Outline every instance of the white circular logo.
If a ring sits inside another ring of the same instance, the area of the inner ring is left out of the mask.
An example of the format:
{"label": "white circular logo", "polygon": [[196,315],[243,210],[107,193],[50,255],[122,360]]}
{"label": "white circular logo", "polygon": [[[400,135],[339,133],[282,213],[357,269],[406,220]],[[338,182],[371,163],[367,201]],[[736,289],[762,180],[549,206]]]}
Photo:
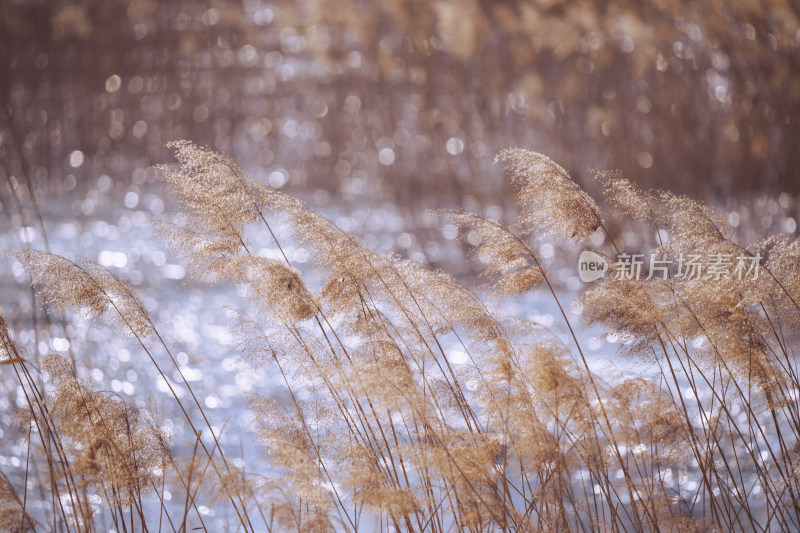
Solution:
{"label": "white circular logo", "polygon": [[578,271],[580,279],[584,282],[591,282],[605,275],[605,273],[608,269],[608,264],[605,258],[594,252],[586,250],[582,252],[579,257],[578,264]]}

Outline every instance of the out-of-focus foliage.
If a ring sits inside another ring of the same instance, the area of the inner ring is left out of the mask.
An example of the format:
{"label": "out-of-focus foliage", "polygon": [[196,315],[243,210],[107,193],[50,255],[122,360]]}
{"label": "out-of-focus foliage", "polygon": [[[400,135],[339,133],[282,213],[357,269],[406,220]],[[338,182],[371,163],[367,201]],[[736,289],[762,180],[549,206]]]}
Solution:
{"label": "out-of-focus foliage", "polygon": [[[423,98],[416,117],[430,133],[439,130],[466,140],[500,136],[517,143],[530,140],[549,149],[619,168],[649,182],[689,188],[704,179],[727,191],[778,184],[784,188],[797,184],[798,162],[793,150],[800,139],[796,113],[800,101],[800,29],[798,4],[789,1],[691,2],[661,0],[600,2],[443,0],[434,2],[341,0],[334,2],[282,2],[282,23],[298,25],[315,57],[338,64],[353,62],[341,43],[354,42],[369,67],[372,80],[385,90],[374,97],[413,100],[412,95]],[[435,159],[424,168],[439,170]]]}
{"label": "out-of-focus foliage", "polygon": [[425,2],[402,0],[309,0],[184,2],[176,0],[51,1],[5,2],[0,7],[0,156],[3,175],[36,182],[48,177],[66,187],[103,175],[140,185],[152,177],[149,165],[164,158],[163,143],[187,136],[231,154],[270,183],[374,195],[389,194],[398,202],[415,203],[421,190],[430,195],[492,199],[498,195],[500,174],[488,161],[503,147],[520,144],[571,162],[579,180],[589,165],[616,168],[646,184],[668,184],[673,189],[725,194],[747,189],[797,190],[800,93],[800,8],[792,0],[687,2],[662,0],[597,2],[452,0]]}

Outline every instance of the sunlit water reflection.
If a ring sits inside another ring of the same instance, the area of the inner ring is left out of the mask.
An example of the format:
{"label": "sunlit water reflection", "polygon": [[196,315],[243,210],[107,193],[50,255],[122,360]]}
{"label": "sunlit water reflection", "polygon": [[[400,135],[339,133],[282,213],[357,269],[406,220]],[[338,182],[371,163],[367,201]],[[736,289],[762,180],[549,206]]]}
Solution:
{"label": "sunlit water reflection", "polygon": [[[243,295],[227,284],[208,286],[189,278],[186,268],[172,257],[152,231],[150,219],[170,217],[164,201],[154,188],[130,188],[121,195],[109,195],[104,179],[100,179],[94,194],[44,213],[51,251],[71,257],[80,256],[96,261],[135,286],[180,367],[161,377],[136,343],[77,313],[70,314],[65,330],[52,315],[52,326],[34,329],[29,281],[20,264],[8,257],[1,258],[0,283],[5,296],[1,309],[14,327],[14,336],[33,363],[53,351],[74,356],[79,377],[89,379],[96,389],[111,391],[133,406],[144,407],[147,396],[152,395],[165,415],[163,426],[178,447],[190,450],[194,439],[172,398],[167,380],[181,398],[187,394],[180,384],[185,377],[208,414],[214,430],[232,457],[240,457],[248,471],[268,472],[248,401],[250,393],[270,396],[283,389],[278,376],[268,368],[255,368],[239,360],[229,333],[231,317],[225,306],[246,306]],[[460,276],[468,285],[475,286],[474,269],[481,261],[467,259],[456,228],[432,213],[413,219],[390,203],[338,205],[327,199],[320,210],[343,229],[361,235],[369,248],[382,253],[398,252],[416,260],[442,266]],[[611,386],[637,375],[659,380],[655,364],[618,356],[626,341],[615,333],[592,328],[577,330],[578,339],[587,355],[591,370]],[[746,237],[768,230],[796,231],[796,221],[789,213],[793,199],[783,195],[777,198],[758,198],[724,215]],[[579,246],[565,247],[542,240],[533,244],[552,276],[569,321],[580,325],[580,308],[573,303],[581,286],[574,261]],[[523,297],[494,303],[502,314],[526,318],[550,329],[572,351],[576,345],[552,296],[541,290]],[[0,438],[12,443],[0,457],[0,465],[14,483],[20,483],[24,472],[24,445],[7,431],[13,426],[14,407],[25,403],[20,390],[5,377],[6,391],[0,398]],[[31,225],[0,232],[0,248],[10,251],[25,247],[42,248],[41,229]],[[673,477],[684,500],[690,500],[698,488],[697,465],[688,461],[685,470],[663,473]],[[280,257],[270,237],[260,231],[248,235],[260,256]],[[633,227],[620,230],[620,240],[630,249],[654,237]],[[311,266],[306,251],[288,245],[285,251],[294,265],[307,272]],[[453,366],[468,363],[467,356],[455,343],[444,348]],[[696,423],[702,424],[704,414],[697,405],[688,410]],[[603,246],[602,238],[596,236],[586,244],[594,249]],[[731,406],[743,423],[748,418],[741,406]],[[712,396],[701,390],[700,405],[709,405]],[[152,347],[155,358],[163,360],[167,355],[157,346]],[[504,210],[494,206],[490,214],[502,218]],[[681,384],[687,396],[692,392],[686,383]],[[202,436],[211,444],[211,434]],[[214,518],[216,510],[205,509]]]}

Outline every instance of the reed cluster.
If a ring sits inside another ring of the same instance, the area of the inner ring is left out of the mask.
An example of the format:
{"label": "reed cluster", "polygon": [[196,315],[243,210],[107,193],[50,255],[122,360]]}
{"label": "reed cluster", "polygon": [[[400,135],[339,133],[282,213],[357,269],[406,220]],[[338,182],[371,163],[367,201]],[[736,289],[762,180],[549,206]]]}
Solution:
{"label": "reed cluster", "polygon": [[[706,205],[664,191],[644,191],[614,172],[596,172],[612,212],[651,226],[662,240],[651,252],[672,257],[701,254],[752,258],[762,275],[693,278],[672,274],[648,279],[625,276],[614,256],[620,253],[596,202],[548,157],[521,149],[506,150],[498,157],[518,188],[520,216],[512,228],[476,213],[444,212],[469,240],[479,261],[485,263],[485,289],[499,300],[542,288],[555,300],[569,345],[539,323],[501,316],[483,298],[445,273],[394,255],[380,255],[291,196],[253,180],[231,159],[188,142],[173,143],[179,163],[161,169],[181,213],[181,224],[155,222],[158,233],[198,280],[236,285],[252,304],[236,312],[232,332],[244,361],[280,375],[286,392],[250,398],[271,471],[248,473],[219,443],[219,434],[187,380],[164,380],[193,434],[193,453],[179,456],[159,421],[159,408],[133,409],[118,397],[76,378],[74,366],[59,354],[47,357],[41,369],[33,368],[0,320],[0,365],[14,373],[23,399],[16,428],[27,442],[28,457],[48,465],[37,491],[52,501],[51,516],[33,516],[26,502],[34,496],[0,477],[0,527],[24,532],[39,522],[59,531],[93,531],[105,515],[117,531],[186,530],[190,519],[205,525],[199,505],[227,507],[237,528],[246,531],[700,531],[800,529],[800,390],[794,348],[800,322],[800,241],[785,234],[746,244],[737,243],[734,231]],[[182,370],[135,290],[98,264],[27,250],[16,255],[51,308],[70,308],[97,316],[133,339],[162,376]],[[531,243],[539,237],[578,241],[602,231],[610,270],[580,294],[581,321],[622,336],[625,356],[658,366],[654,377],[598,375],[546,267]],[[274,241],[277,259],[255,255],[247,236],[262,230]],[[298,270],[288,249],[306,251],[313,269]],[[165,486],[174,497],[165,503]]]}

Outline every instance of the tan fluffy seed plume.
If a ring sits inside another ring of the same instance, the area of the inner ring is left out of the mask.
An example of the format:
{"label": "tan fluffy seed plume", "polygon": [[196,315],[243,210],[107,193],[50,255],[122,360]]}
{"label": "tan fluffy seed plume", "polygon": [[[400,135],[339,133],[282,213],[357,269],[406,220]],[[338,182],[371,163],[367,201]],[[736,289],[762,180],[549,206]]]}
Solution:
{"label": "tan fluffy seed plume", "polygon": [[260,209],[266,188],[258,182],[245,176],[241,168],[231,159],[210,149],[196,145],[188,141],[176,141],[168,143],[168,147],[175,149],[179,165],[167,165],[160,167],[173,193],[185,208],[185,213],[194,218],[208,233],[221,236],[241,233],[244,226],[259,219],[262,214]]}
{"label": "tan fluffy seed plume", "polygon": [[170,458],[170,439],[160,427],[163,421],[153,418],[152,413],[130,407],[115,394],[94,390],[89,382],[76,379],[69,363],[59,355],[51,355],[43,360],[43,367],[51,378],[53,398],[49,413],[57,430],[75,473],[81,475],[88,486],[96,488],[99,494],[113,494],[125,504],[131,503],[153,489],[153,482],[159,478],[156,474]]}
{"label": "tan fluffy seed plume", "polygon": [[656,214],[656,198],[651,192],[643,190],[634,182],[623,177],[620,171],[593,169],[594,177],[602,183],[604,197],[609,204],[625,214],[641,220],[654,221]]}
{"label": "tan fluffy seed plume", "polygon": [[23,507],[23,502],[11,483],[4,475],[0,475],[0,531],[12,533],[25,533],[35,530],[36,523]]}
{"label": "tan fluffy seed plume", "polygon": [[465,213],[452,213],[450,217],[475,246],[475,255],[488,265],[481,275],[489,280],[489,288],[497,296],[517,296],[528,292],[539,286],[544,281],[544,274],[531,249],[526,242],[498,222],[475,214]]}
{"label": "tan fluffy seed plume", "polygon": [[120,280],[105,268],[98,264],[85,259],[78,262],[48,252],[31,250],[12,254],[25,268],[31,276],[33,283],[43,294],[50,304],[60,308],[77,308],[91,316],[104,317],[109,323],[125,333],[142,337],[152,334],[154,330],[150,317],[142,301],[130,285]]}
{"label": "tan fluffy seed plume", "polygon": [[255,256],[242,256],[226,262],[220,274],[228,280],[242,284],[252,300],[266,307],[272,315],[291,323],[308,319],[315,315],[318,307],[313,295],[306,286],[299,271],[278,260]]}
{"label": "tan fluffy seed plume", "polygon": [[519,219],[520,226],[527,232],[546,233],[556,238],[577,239],[586,238],[596,231],[600,224],[599,208],[592,198],[575,183],[564,168],[542,154],[519,148],[513,148],[502,151],[495,160],[504,164],[506,170],[519,190],[518,201],[522,209]]}

